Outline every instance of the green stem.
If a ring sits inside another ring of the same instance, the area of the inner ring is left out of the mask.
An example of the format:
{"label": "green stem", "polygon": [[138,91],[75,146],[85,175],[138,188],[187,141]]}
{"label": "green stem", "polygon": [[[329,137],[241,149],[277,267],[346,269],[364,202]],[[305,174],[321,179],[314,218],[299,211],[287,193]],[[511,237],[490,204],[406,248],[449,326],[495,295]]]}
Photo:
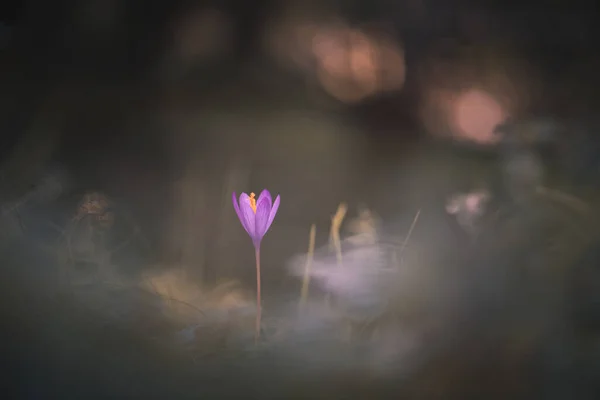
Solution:
{"label": "green stem", "polygon": [[260,260],[260,248],[256,248],[255,254],[256,260],[256,266],[257,288],[257,311],[256,315],[255,336],[255,343],[257,343],[260,337],[261,317],[261,283]]}

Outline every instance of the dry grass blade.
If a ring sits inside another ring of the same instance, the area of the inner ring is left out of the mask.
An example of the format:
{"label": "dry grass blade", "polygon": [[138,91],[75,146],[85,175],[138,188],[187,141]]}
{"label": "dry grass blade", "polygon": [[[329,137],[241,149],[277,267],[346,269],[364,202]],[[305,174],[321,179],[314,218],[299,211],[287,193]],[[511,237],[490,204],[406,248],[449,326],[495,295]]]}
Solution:
{"label": "dry grass blade", "polygon": [[398,256],[401,256],[407,245],[409,241],[413,231],[418,221],[420,215],[421,209],[419,209],[415,215],[412,222],[406,237],[403,242],[398,254]]}
{"label": "dry grass blade", "polygon": [[337,261],[339,266],[341,266],[343,261],[342,256],[340,234],[340,229],[344,219],[347,212],[347,205],[344,203],[340,203],[336,212],[336,213],[332,218],[330,233],[330,245],[335,249]]}
{"label": "dry grass blade", "polygon": [[592,211],[590,207],[585,202],[574,196],[564,192],[557,190],[548,188],[541,186],[537,186],[536,190],[539,195],[546,197],[559,202],[566,205],[572,209],[584,214],[588,214]]}
{"label": "dry grass blade", "polygon": [[301,296],[299,306],[300,311],[305,304],[307,299],[310,279],[310,271],[314,255],[315,240],[316,234],[316,225],[312,224],[310,229],[309,238],[309,245],[305,267],[303,281],[301,291]]}
{"label": "dry grass blade", "polygon": [[[347,205],[344,203],[340,203],[336,212],[332,219],[330,231],[329,246],[335,250],[337,263],[339,267],[342,267],[343,261],[340,236],[339,232],[347,211]],[[330,298],[328,293],[325,299],[326,305],[329,305]]]}

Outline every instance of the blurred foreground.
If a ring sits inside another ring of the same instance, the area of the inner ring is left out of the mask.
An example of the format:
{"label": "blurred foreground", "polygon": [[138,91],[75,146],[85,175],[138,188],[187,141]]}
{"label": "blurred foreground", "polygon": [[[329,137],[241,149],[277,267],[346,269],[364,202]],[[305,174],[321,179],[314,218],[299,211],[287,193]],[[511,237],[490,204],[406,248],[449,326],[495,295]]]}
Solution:
{"label": "blurred foreground", "polygon": [[[85,195],[65,228],[54,227],[54,233],[34,235],[41,225],[31,228],[36,214],[29,210],[16,227],[9,227],[14,214],[4,215],[2,306],[4,360],[10,367],[7,383],[24,397],[110,398],[128,395],[152,398],[239,396],[254,398],[395,398],[402,395],[411,398],[595,398],[600,355],[598,338],[599,318],[597,210],[584,200],[563,193],[540,189],[523,203],[508,199],[492,210],[481,196],[480,210],[464,225],[439,202],[413,204],[383,220],[366,208],[357,213],[342,206],[330,225],[317,225],[329,235],[329,244],[291,255],[278,267],[291,278],[275,287],[265,271],[264,307],[261,342],[254,344],[254,292],[251,285],[223,279],[214,284],[194,278],[189,268],[157,265],[139,258],[148,247],[135,223],[115,223],[127,214],[110,204],[106,197],[95,192]],[[277,240],[278,220],[264,242]],[[455,213],[472,212],[457,200]],[[249,242],[241,250],[251,253]]]}

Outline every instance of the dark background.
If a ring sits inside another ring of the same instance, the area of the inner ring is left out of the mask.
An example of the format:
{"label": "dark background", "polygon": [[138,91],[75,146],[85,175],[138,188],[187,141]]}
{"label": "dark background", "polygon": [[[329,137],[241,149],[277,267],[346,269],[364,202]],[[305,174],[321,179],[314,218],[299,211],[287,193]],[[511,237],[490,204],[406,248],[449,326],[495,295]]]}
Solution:
{"label": "dark background", "polygon": [[[516,116],[544,114],[588,122],[598,101],[594,88],[598,58],[598,32],[592,1],[576,1],[543,3],[415,1],[403,4],[387,1],[348,1],[326,3],[348,25],[359,28],[375,20],[402,43],[407,74],[402,90],[379,93],[351,103],[334,99],[317,86],[307,91],[304,86],[312,71],[290,71],[278,66],[264,50],[261,39],[270,18],[286,7],[285,1],[205,2],[116,1],[30,1],[3,5],[2,88],[1,125],[5,201],[15,201],[36,186],[47,169],[60,167],[70,176],[61,195],[65,209],[73,208],[84,192],[92,190],[106,193],[132,212],[158,254],[151,255],[157,262],[180,263],[182,250],[168,244],[172,210],[180,208],[172,185],[184,178],[204,182],[208,214],[195,223],[209,227],[219,223],[213,215],[229,201],[223,190],[249,191],[254,185],[278,188],[289,203],[282,207],[280,224],[294,231],[278,245],[281,260],[305,245],[286,245],[307,229],[309,219],[326,223],[339,201],[349,201],[352,208],[365,203],[387,216],[398,208],[407,189],[400,182],[404,164],[415,162],[418,144],[437,134],[424,129],[424,118],[417,113],[423,90],[422,67],[432,52],[441,60],[460,59],[460,47],[494,48],[499,41],[505,45],[496,55],[498,61],[518,60],[533,71],[514,86],[524,86],[532,77],[541,82],[531,101]],[[182,61],[167,58],[177,42],[172,34],[184,16],[204,7],[218,10],[230,17],[231,47],[222,56],[200,58],[172,76],[165,72]],[[341,123],[339,135],[324,127],[333,140],[342,140],[345,147],[335,154],[315,140],[325,135],[300,126],[300,122],[318,118]],[[250,171],[249,182],[225,189],[222,185],[234,171]],[[219,246],[228,247],[227,240],[245,241],[225,207],[230,229],[220,234],[228,239]],[[264,122],[300,110],[308,116],[281,122]],[[451,43],[446,53],[435,50],[438,43]],[[479,22],[479,29],[469,29],[468,16]],[[413,199],[420,202],[431,194],[426,191]],[[271,130],[281,132],[269,140],[266,131]],[[451,183],[437,193],[452,192]],[[432,172],[439,182],[451,181]],[[300,152],[298,143],[310,143]],[[317,200],[310,191],[322,193]],[[106,11],[103,5],[115,4]]]}

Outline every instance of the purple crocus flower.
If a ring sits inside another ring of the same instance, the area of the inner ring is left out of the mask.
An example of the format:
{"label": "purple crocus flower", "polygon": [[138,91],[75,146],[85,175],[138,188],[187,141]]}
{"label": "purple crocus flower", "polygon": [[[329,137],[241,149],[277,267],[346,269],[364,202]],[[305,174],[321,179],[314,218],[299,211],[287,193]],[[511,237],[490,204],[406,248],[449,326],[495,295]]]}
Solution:
{"label": "purple crocus flower", "polygon": [[273,203],[270,191],[264,189],[256,200],[254,192],[249,194],[242,193],[239,198],[239,205],[236,196],[236,192],[233,193],[232,198],[234,208],[242,225],[251,238],[255,249],[259,250],[262,239],[270,227],[275,217],[279,207],[280,201],[280,196],[278,195]]}
{"label": "purple crocus flower", "polygon": [[257,341],[260,336],[261,316],[261,290],[260,257],[260,245],[262,240],[272,223],[278,210],[280,202],[279,194],[273,203],[270,192],[266,189],[262,191],[257,200],[254,193],[249,194],[241,193],[238,204],[235,191],[232,196],[234,208],[243,227],[251,237],[255,250],[256,264],[257,286],[257,304],[256,325],[255,340]]}

